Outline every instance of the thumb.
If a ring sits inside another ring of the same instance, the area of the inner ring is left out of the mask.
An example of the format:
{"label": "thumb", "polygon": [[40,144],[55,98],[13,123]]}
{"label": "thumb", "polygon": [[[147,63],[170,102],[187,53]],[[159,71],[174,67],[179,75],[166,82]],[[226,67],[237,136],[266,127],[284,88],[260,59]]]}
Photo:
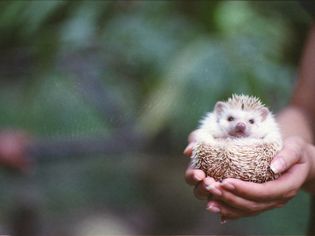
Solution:
{"label": "thumb", "polygon": [[276,174],[281,173],[285,171],[291,167],[293,165],[301,160],[302,156],[302,150],[304,145],[304,141],[301,139],[297,137],[293,137],[285,140],[283,149],[282,149],[272,161],[270,167],[272,171]]}
{"label": "thumb", "polygon": [[189,143],[187,147],[185,149],[183,153],[184,155],[190,157],[191,156],[193,151],[193,147],[194,147],[196,143],[192,142],[194,143]]}

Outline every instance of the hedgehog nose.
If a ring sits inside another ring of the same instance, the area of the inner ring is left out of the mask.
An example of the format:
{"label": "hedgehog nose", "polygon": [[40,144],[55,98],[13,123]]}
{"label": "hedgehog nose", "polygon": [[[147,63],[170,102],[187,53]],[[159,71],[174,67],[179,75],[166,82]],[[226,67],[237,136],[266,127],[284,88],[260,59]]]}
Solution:
{"label": "hedgehog nose", "polygon": [[246,128],[246,124],[242,122],[238,122],[240,123],[237,123],[235,129],[236,127],[236,131],[240,132],[244,132]]}

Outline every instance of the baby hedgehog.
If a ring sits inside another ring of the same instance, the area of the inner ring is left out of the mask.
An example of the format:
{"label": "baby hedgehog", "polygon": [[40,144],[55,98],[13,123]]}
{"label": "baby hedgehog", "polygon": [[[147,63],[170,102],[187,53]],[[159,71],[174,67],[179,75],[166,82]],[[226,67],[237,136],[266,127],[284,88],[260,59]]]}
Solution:
{"label": "baby hedgehog", "polygon": [[272,114],[267,107],[264,106],[258,98],[252,96],[242,95],[234,95],[225,102],[220,101],[216,103],[213,112],[207,113],[205,117],[201,120],[199,128],[195,132],[195,138],[197,143],[193,150],[191,166],[195,168],[202,169],[208,176],[212,177],[219,182],[225,178],[235,178],[260,183],[275,179],[279,176],[274,174],[269,167],[272,159],[282,147],[282,138],[277,124]]}

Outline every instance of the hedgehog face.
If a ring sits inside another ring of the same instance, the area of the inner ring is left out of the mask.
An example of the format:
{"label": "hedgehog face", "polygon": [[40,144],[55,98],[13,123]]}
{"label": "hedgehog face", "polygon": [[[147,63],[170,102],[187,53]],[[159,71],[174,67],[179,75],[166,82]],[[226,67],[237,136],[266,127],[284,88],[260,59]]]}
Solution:
{"label": "hedgehog face", "polygon": [[234,137],[242,137],[263,138],[266,134],[267,130],[266,125],[268,126],[268,117],[269,111],[265,106],[260,105],[255,108],[248,109],[248,104],[241,102],[234,103],[230,102],[220,102],[222,101],[216,103],[214,110],[217,120],[221,135],[220,134],[221,138]]}
{"label": "hedgehog face", "polygon": [[[260,133],[265,131],[263,130],[259,130],[260,125],[262,121],[260,118],[261,118],[258,113],[251,111],[247,111],[236,109],[228,109],[219,114],[217,122],[218,122],[222,133],[223,133],[223,137],[236,137],[240,138],[242,137],[257,136],[257,134],[258,130]],[[258,134],[259,137],[261,135],[259,134]]]}

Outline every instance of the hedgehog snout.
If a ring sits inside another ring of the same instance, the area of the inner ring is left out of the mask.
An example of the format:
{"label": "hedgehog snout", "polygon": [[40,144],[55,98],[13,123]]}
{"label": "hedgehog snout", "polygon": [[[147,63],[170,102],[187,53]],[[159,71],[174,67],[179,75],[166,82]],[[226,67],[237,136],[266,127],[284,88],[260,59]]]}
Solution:
{"label": "hedgehog snout", "polygon": [[245,132],[246,128],[246,124],[243,122],[238,122],[235,127],[235,131],[238,132],[243,132],[241,133]]}

